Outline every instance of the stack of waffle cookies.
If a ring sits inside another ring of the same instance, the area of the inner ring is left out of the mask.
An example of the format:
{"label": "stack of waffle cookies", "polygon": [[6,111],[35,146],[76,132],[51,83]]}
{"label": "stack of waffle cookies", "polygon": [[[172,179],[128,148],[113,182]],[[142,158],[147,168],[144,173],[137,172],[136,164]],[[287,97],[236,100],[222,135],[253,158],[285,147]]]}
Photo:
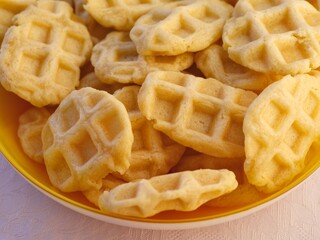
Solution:
{"label": "stack of waffle cookies", "polygon": [[0,4],[0,12],[6,13],[0,22],[0,81],[3,87],[30,103],[30,108],[20,116],[18,134],[24,152],[31,160],[44,165],[53,186],[64,192],[80,191],[92,203],[104,212],[139,217],[149,217],[167,210],[192,211],[204,205],[214,208],[227,208],[246,205],[264,198],[284,188],[303,172],[308,154],[320,137],[320,85],[318,69],[320,65],[320,14],[318,1],[290,0],[240,0],[236,1],[208,0],[156,0],[152,1],[90,0],[56,1],[52,0],[4,1]]}

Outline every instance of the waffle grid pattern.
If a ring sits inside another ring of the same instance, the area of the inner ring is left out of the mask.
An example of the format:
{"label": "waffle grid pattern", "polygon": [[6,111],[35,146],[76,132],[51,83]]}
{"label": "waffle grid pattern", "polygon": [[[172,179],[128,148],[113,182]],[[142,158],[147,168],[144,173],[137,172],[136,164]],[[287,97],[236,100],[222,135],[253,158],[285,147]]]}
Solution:
{"label": "waffle grid pattern", "polygon": [[152,9],[168,2],[172,2],[174,0],[147,0],[149,1],[141,0],[130,1],[124,0],[88,0],[84,7],[97,22],[106,27],[112,27],[120,31],[127,31],[131,29],[138,18]]}
{"label": "waffle grid pattern", "polygon": [[[89,34],[84,26],[71,20],[72,9],[67,3],[56,1],[39,1],[36,6],[33,6],[15,17],[15,22],[17,26],[9,29],[2,52],[3,57],[2,70],[4,71],[3,84],[22,96],[22,98],[29,99],[31,103],[39,107],[49,104],[58,104],[65,95],[75,88],[79,81],[80,70],[79,68],[86,60],[91,50],[92,45]],[[17,59],[17,61],[11,61],[12,58]],[[40,91],[40,88],[43,93],[34,93]],[[11,42],[17,44],[13,46]],[[24,81],[27,77],[28,81]]]}
{"label": "waffle grid pattern", "polygon": [[212,0],[205,0],[195,1],[185,0],[161,6],[152,10],[139,18],[130,32],[130,37],[136,45],[138,53],[142,55],[177,55],[186,52],[195,52],[204,49],[221,37],[223,25],[231,14],[232,7],[224,2]]}
{"label": "waffle grid pattern", "polygon": [[74,191],[81,190],[98,189],[102,184],[101,180],[109,173],[115,171],[122,173],[129,167],[129,159],[133,137],[129,118],[125,109],[120,102],[108,93],[90,88],[85,88],[73,92],[64,99],[55,112],[49,119],[42,133],[42,139],[44,143],[44,157],[49,176],[53,184],[65,191]]}
{"label": "waffle grid pattern", "polygon": [[320,100],[319,93],[320,86],[312,76],[301,75],[294,78],[289,76],[275,83],[271,89],[265,92],[263,96],[269,98],[267,102],[260,100],[252,104],[244,121],[244,125],[246,153],[245,170],[248,177],[251,183],[260,187],[263,191],[267,192],[276,190],[289,182],[304,166],[304,160],[311,145],[319,136],[319,125],[320,117],[319,104]]}
{"label": "waffle grid pattern", "polygon": [[234,18],[228,21],[224,28],[223,37],[224,48],[228,50],[230,58],[236,62],[256,71],[261,72],[278,74],[282,75],[291,74],[305,73],[320,66],[320,60],[319,53],[320,49],[318,28],[320,19],[320,13],[310,4],[306,1],[295,0],[293,1],[263,1],[240,0],[236,6],[233,13]]}
{"label": "waffle grid pattern", "polygon": [[154,176],[168,173],[171,168],[177,163],[184,152],[185,147],[173,141],[160,131],[154,129],[151,122],[146,119],[140,112],[137,102],[137,97],[140,87],[136,86],[128,86],[114,93],[114,96],[124,104],[129,114],[134,138],[130,161],[130,167],[125,173],[118,177],[128,181],[132,181],[143,178],[148,179]]}
{"label": "waffle grid pattern", "polygon": [[116,82],[121,83],[135,83],[141,85],[148,73],[157,70],[174,70],[178,71],[183,70],[191,66],[193,62],[193,53],[187,53],[176,56],[142,56],[138,54],[135,44],[132,42],[127,32],[110,32],[104,40],[97,44],[93,49],[93,53],[91,57],[92,63],[95,67],[95,71],[99,79],[106,83],[112,83]]}
{"label": "waffle grid pattern", "polygon": [[205,79],[186,74],[173,72],[159,71],[150,73],[140,91],[138,100],[139,106],[143,114],[149,119],[155,120],[154,127],[162,131],[168,135],[174,140],[184,145],[206,154],[218,157],[239,157],[244,156],[244,136],[242,130],[242,126],[244,115],[248,106],[256,96],[254,93],[230,87],[221,83],[214,79]]}
{"label": "waffle grid pattern", "polygon": [[267,86],[271,83],[276,80],[276,76],[256,72],[236,63],[230,59],[227,52],[219,45],[214,44],[202,51],[197,53],[195,57],[195,62],[197,66],[201,71],[207,78],[215,78],[225,84],[238,88],[255,91],[261,91]]}
{"label": "waffle grid pattern", "polygon": [[154,177],[148,180],[144,179],[139,181],[120,185],[109,192],[104,192],[99,199],[99,205],[103,210],[126,215],[144,217],[150,216],[162,211],[169,210],[191,211],[197,208],[208,200],[218,197],[233,190],[238,186],[233,172],[226,170],[219,170],[201,169],[203,170],[188,171],[160,176]]}

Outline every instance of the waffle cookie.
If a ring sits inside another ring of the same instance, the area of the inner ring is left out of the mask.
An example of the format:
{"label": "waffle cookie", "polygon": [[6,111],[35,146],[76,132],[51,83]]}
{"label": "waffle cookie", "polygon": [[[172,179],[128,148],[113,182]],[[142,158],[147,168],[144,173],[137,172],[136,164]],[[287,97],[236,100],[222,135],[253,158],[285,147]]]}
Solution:
{"label": "waffle cookie", "polygon": [[94,190],[84,191],[82,192],[85,197],[92,203],[98,207],[98,203],[100,195],[105,191],[109,191],[118,186],[126,182],[116,177],[111,174],[108,174],[107,176],[102,179],[102,185],[99,190]]}
{"label": "waffle cookie", "polygon": [[260,92],[267,86],[271,83],[277,80],[277,76],[256,72],[236,63],[229,58],[227,51],[224,50],[223,47],[217,44],[214,44],[202,51],[196,53],[195,58],[195,62],[198,69],[200,69],[206,78],[214,78],[225,84],[238,88]]}
{"label": "waffle cookie", "polygon": [[38,108],[32,107],[19,116],[18,136],[23,150],[29,158],[39,163],[43,163],[43,156],[42,143],[41,136],[42,130],[47,121],[50,116],[50,112],[44,108]]}
{"label": "waffle cookie", "polygon": [[237,176],[238,183],[238,187],[233,191],[229,193],[219,197],[211,200],[205,203],[206,207],[207,206],[218,208],[239,207],[251,204],[261,200],[267,196],[263,193],[257,190],[255,186],[251,185],[248,181],[245,175],[243,174],[241,179],[239,180],[238,181],[239,177]]}
{"label": "waffle cookie", "polygon": [[14,93],[38,107],[40,107],[50,104],[57,104],[79,84],[80,67],[89,57],[92,45],[89,34],[85,26],[73,20],[73,10],[68,3],[60,1],[39,1],[14,17],[15,26],[10,27],[5,36],[2,45],[0,56],[0,80],[5,89]]}
{"label": "waffle cookie", "polygon": [[171,170],[171,172],[177,172],[193,170],[204,169],[216,169],[214,170],[223,169],[227,169],[234,172],[239,172],[239,170],[242,166],[244,161],[244,158],[220,158],[214,157],[204,154],[198,153],[194,153],[196,154],[188,155],[184,155],[180,160]]}
{"label": "waffle cookie", "polygon": [[225,158],[238,157],[244,156],[244,136],[242,130],[243,119],[248,106],[255,99],[256,94],[252,92],[234,88],[223,84],[212,78],[206,79],[178,72],[162,71],[149,73],[140,90],[138,97],[138,104],[143,115],[148,119],[154,121],[154,128],[163,132],[178,143],[198,151],[212,156]]}
{"label": "waffle cookie", "polygon": [[99,205],[102,211],[117,213],[117,214],[141,217],[146,217],[154,215],[160,212],[168,210],[191,211],[196,209],[206,202],[210,200],[232,191],[238,186],[233,172],[226,170],[219,170],[201,169],[203,170],[188,171],[158,176],[152,178],[148,180],[145,179],[120,185],[109,192],[105,191],[99,198]]}
{"label": "waffle cookie", "polygon": [[106,91],[111,94],[113,94],[116,90],[120,89],[126,85],[118,83],[107,84],[99,80],[96,76],[95,72],[92,72],[87,74],[82,78],[80,79],[80,83],[78,87],[78,89],[80,89],[86,87],[91,87],[95,89],[100,90]]}
{"label": "waffle cookie", "polygon": [[92,41],[94,45],[102,40],[111,30],[102,26],[97,22],[91,16],[84,8],[84,4],[86,4],[88,0],[73,0],[74,4],[74,9],[75,15],[79,17],[83,23],[87,26],[88,30],[90,33]]}
{"label": "waffle cookie", "polygon": [[122,31],[122,30],[127,31],[131,29],[138,18],[146,13],[152,9],[161,5],[168,2],[172,2],[175,0],[159,0],[137,1],[115,0],[87,0],[87,2],[84,6],[85,10],[87,10],[93,18],[103,26],[113,28]]}
{"label": "waffle cookie", "polygon": [[296,0],[263,1],[239,0],[234,9],[233,16],[224,26],[223,35],[223,46],[228,52],[230,58],[234,61],[255,71],[283,75],[305,73],[320,66],[320,49],[319,40],[320,12],[306,1]]}
{"label": "waffle cookie", "polygon": [[84,191],[88,190],[99,189],[102,184],[102,180],[108,173],[116,171],[123,173],[128,169],[131,152],[133,137],[129,116],[124,106],[113,96],[104,91],[100,91],[89,87],[73,91],[64,99],[56,110],[48,120],[42,131],[42,136],[44,156],[44,160],[51,183],[62,191]]}
{"label": "waffle cookie", "polygon": [[175,142],[159,131],[154,129],[151,122],[146,119],[141,113],[138,107],[137,101],[137,97],[140,87],[138,86],[128,86],[115,92],[114,96],[125,105],[130,117],[134,139],[130,161],[130,166],[125,173],[116,177],[129,181],[145,178],[147,179],[151,177],[168,173],[169,171],[180,159],[185,150],[185,147]]}
{"label": "waffle cookie", "polygon": [[164,5],[154,9],[139,18],[130,32],[130,37],[136,45],[138,53],[142,55],[177,55],[186,52],[194,52],[199,51],[207,47],[220,38],[222,34],[222,29],[225,22],[231,14],[232,10],[232,6],[224,2],[217,0],[200,0],[196,1],[190,0],[185,0]]}
{"label": "waffle cookie", "polygon": [[0,3],[0,45],[8,28],[13,24],[12,20],[14,16],[32,4],[36,2],[36,0],[1,0]]}
{"label": "waffle cookie", "polygon": [[261,199],[264,197],[264,194],[260,192],[252,185],[248,181],[245,175],[243,170],[243,166],[244,158],[232,158],[224,159],[212,157],[204,154],[195,154],[188,156],[184,156],[172,170],[174,172],[178,172],[191,170],[206,169],[213,169],[217,170],[222,169],[226,169],[231,171],[235,173],[238,184],[238,187],[233,191],[229,193],[219,197],[211,200],[205,203],[206,206],[217,207],[229,207],[242,206],[246,204],[252,203]]}
{"label": "waffle cookie", "polygon": [[245,147],[246,159],[244,165],[244,170],[250,183],[256,186],[260,190],[264,192],[273,192],[282,188],[287,184],[298,174],[303,170],[304,166],[305,158],[313,142],[318,141],[320,134],[320,84],[319,79],[309,75],[304,74],[293,77],[289,75],[274,83],[267,87],[255,100],[249,107],[244,120],[243,127],[245,138]]}
{"label": "waffle cookie", "polygon": [[186,53],[175,56],[143,56],[138,54],[135,45],[131,40],[128,32],[112,32],[107,35],[105,39],[96,45],[93,49],[91,60],[98,78],[105,83],[112,83],[116,82],[121,83],[135,83],[141,85],[148,73],[157,70],[164,70],[181,71],[191,66],[193,62],[193,53]]}

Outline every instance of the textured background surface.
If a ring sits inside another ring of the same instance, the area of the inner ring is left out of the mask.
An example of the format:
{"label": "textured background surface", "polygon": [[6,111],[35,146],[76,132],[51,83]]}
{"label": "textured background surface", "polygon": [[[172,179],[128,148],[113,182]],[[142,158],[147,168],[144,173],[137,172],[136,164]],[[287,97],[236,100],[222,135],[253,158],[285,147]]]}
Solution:
{"label": "textured background surface", "polygon": [[284,240],[316,240],[320,239],[320,169],[297,189],[276,203],[256,213],[241,219],[218,225],[198,229],[188,230],[159,231],[155,230],[143,230],[118,226],[102,222],[82,215],[58,204],[37,190],[17,173],[0,154],[0,240],[31,240],[44,239],[48,240],[63,239],[73,240],[92,239],[105,239],[112,240],[125,239],[136,240],[140,239],[147,240],[202,240],[215,239],[220,240],[225,239],[236,240],[271,240],[275,239]]}

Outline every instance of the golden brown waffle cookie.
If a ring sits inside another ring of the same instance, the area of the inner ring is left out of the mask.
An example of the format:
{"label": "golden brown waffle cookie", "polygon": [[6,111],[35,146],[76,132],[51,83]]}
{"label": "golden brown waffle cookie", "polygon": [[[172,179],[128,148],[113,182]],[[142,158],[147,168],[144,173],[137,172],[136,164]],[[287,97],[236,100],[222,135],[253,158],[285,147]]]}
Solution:
{"label": "golden brown waffle cookie", "polygon": [[243,128],[245,136],[245,149],[246,157],[244,169],[250,183],[256,186],[263,192],[273,192],[279,190],[287,184],[298,174],[303,170],[305,158],[312,144],[319,139],[320,133],[320,80],[307,74],[293,77],[289,75],[278,81],[272,84],[263,91],[248,108],[244,121]]}
{"label": "golden brown waffle cookie", "polygon": [[118,186],[121,184],[126,183],[126,182],[110,174],[107,175],[107,176],[102,179],[102,185],[100,189],[98,190],[82,191],[83,195],[92,203],[98,207],[98,203],[100,195],[105,191],[109,191]]}
{"label": "golden brown waffle cookie", "polygon": [[178,172],[190,170],[207,169],[227,169],[234,172],[239,172],[239,170],[242,166],[244,161],[244,158],[218,158],[207,155],[205,154],[198,153],[191,155],[183,156],[177,164],[172,168],[171,172]]}
{"label": "golden brown waffle cookie", "polygon": [[88,2],[85,0],[74,0],[74,9],[75,13],[87,27],[89,32],[90,32],[93,43],[95,44],[101,41],[111,30],[106,28],[102,26],[94,20],[88,12],[82,7]]}
{"label": "golden brown waffle cookie", "polygon": [[258,72],[270,73],[283,75],[290,74],[306,73],[320,66],[320,49],[319,40],[320,12],[316,9],[308,2],[299,0],[259,1],[239,0],[235,7],[233,14],[234,17],[225,24],[223,34],[223,46],[228,52],[231,59],[240,64]]}
{"label": "golden brown waffle cookie", "polygon": [[79,90],[75,90],[64,99],[56,110],[49,119],[42,132],[42,136],[44,156],[44,160],[51,183],[62,191],[83,191],[95,189],[99,189],[102,184],[102,179],[109,173],[115,171],[123,173],[128,169],[131,152],[133,137],[129,116],[123,104],[114,97],[106,92],[87,87]]}
{"label": "golden brown waffle cookie", "polygon": [[32,107],[20,115],[19,120],[18,132],[18,136],[20,140],[23,151],[33,160],[39,163],[43,163],[43,156],[42,145],[41,134],[42,130],[50,115],[50,113],[47,109],[43,108],[38,108]]}
{"label": "golden brown waffle cookie", "polygon": [[252,92],[234,88],[223,84],[212,78],[206,79],[190,75],[177,72],[163,71],[158,71],[149,74],[142,86],[138,96],[138,102],[141,112],[148,119],[154,121],[154,127],[168,135],[172,139],[181,144],[211,156],[227,158],[244,156],[244,136],[242,130],[243,119],[248,106],[255,99],[256,94]]}
{"label": "golden brown waffle cookie", "polygon": [[90,87],[94,88],[98,90],[103,90],[109,92],[107,93],[113,94],[116,90],[120,89],[126,85],[118,83],[108,84],[102,82],[97,78],[95,73],[93,72],[86,75],[82,78],[80,79],[80,83],[78,89],[80,89],[86,87]]}
{"label": "golden brown waffle cookie", "polygon": [[185,147],[168,138],[166,135],[159,131],[154,129],[151,122],[146,119],[141,113],[138,107],[137,101],[137,97],[140,87],[138,86],[128,86],[115,92],[114,96],[125,105],[130,117],[134,138],[134,139],[130,161],[130,167],[125,173],[118,177],[128,181],[133,181],[137,179],[147,178],[168,173],[169,171],[180,159],[185,150]]}
{"label": "golden brown waffle cookie", "polygon": [[130,30],[138,18],[149,11],[151,9],[159,6],[165,3],[169,2],[173,2],[175,0],[159,0],[137,1],[115,0],[86,0],[86,3],[84,7],[97,22],[106,27],[110,27],[114,28],[118,30]]}
{"label": "golden brown waffle cookie", "polygon": [[237,175],[238,184],[239,184],[237,188],[233,191],[230,193],[224,195],[215,199],[213,199],[204,204],[206,205],[206,206],[223,208],[228,207],[238,207],[248,205],[252,203],[254,203],[266,197],[266,195],[256,189],[255,186],[251,185],[248,181],[246,177],[247,176],[242,176],[240,183]]}
{"label": "golden brown waffle cookie", "polygon": [[22,11],[26,8],[32,4],[36,2],[36,0],[1,0],[0,3],[0,46],[5,34],[8,29],[13,23],[12,18],[13,20],[14,15]]}
{"label": "golden brown waffle cookie", "polygon": [[179,162],[172,170],[174,172],[178,172],[190,170],[205,169],[227,169],[234,172],[236,176],[238,182],[238,186],[235,190],[230,193],[224,195],[215,199],[209,201],[204,205],[215,207],[229,207],[242,206],[262,199],[265,195],[257,190],[254,186],[249,183],[244,173],[243,166],[244,158],[232,158],[224,159],[212,157],[204,154],[195,154],[188,156],[184,156]]}
{"label": "golden brown waffle cookie", "polygon": [[220,45],[214,44],[204,50],[199,52],[195,56],[195,62],[197,66],[207,78],[214,78],[228,85],[242,89],[255,91],[260,92],[267,86],[271,83],[278,79],[278,77],[274,75],[267,74],[256,72],[236,63],[230,59],[227,52]]}
{"label": "golden brown waffle cookie", "polygon": [[2,46],[0,56],[0,80],[2,84],[8,91],[12,91],[22,98],[39,107],[51,104],[57,104],[79,84],[80,67],[89,57],[92,45],[89,34],[85,26],[73,20],[72,8],[67,3],[60,1],[43,1],[39,1],[14,17],[15,26],[10,27],[5,36]]}
{"label": "golden brown waffle cookie", "polygon": [[177,55],[186,52],[194,52],[199,51],[207,47],[220,38],[222,34],[222,29],[225,22],[231,14],[232,10],[232,6],[224,2],[217,0],[186,0],[164,5],[154,9],[139,18],[130,32],[130,37],[136,45],[138,53],[142,55]]}
{"label": "golden brown waffle cookie", "polygon": [[116,82],[121,83],[131,83],[142,84],[145,78],[148,73],[157,70],[164,70],[181,71],[191,66],[193,62],[193,53],[186,53],[175,56],[142,56],[137,53],[135,45],[131,40],[128,32],[111,32],[106,37],[106,38],[96,45],[93,49],[91,60],[98,78],[105,83],[112,83]]}
{"label": "golden brown waffle cookie", "polygon": [[120,185],[109,192],[105,191],[99,198],[99,206],[104,211],[125,215],[141,217],[146,217],[154,215],[160,212],[168,210],[191,211],[196,209],[206,202],[210,200],[232,191],[238,186],[233,172],[226,170],[217,170],[201,169],[203,170],[187,171],[163,175],[154,177],[148,180],[143,179],[141,180]]}

